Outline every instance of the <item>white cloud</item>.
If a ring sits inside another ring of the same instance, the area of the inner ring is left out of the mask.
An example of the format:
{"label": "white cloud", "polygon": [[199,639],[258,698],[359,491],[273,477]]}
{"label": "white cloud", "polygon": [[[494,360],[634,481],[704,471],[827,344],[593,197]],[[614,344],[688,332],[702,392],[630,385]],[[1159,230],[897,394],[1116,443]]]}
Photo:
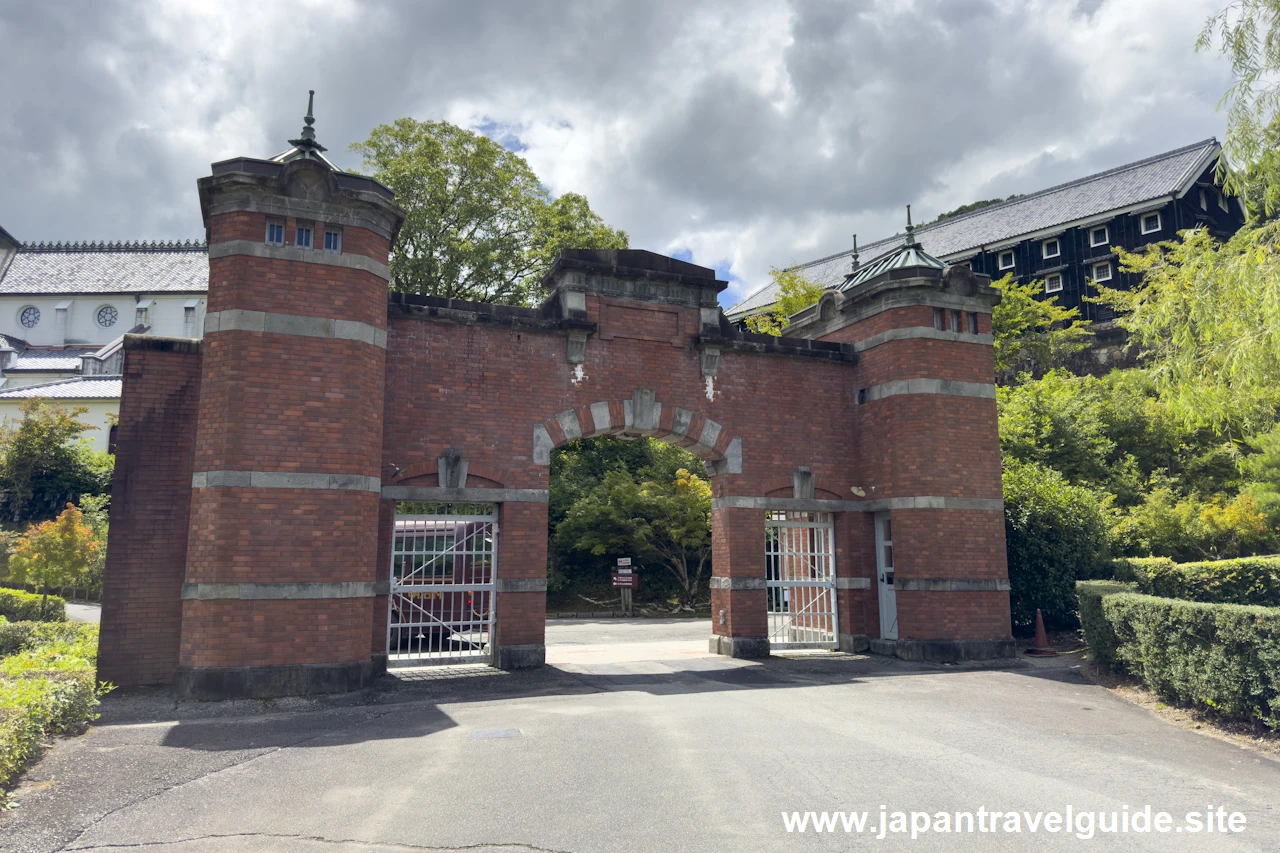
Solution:
{"label": "white cloud", "polygon": [[186,238],[202,233],[193,184],[215,160],[239,154],[271,156],[299,130],[307,88],[317,89],[318,135],[341,165],[358,164],[345,148],[376,124],[404,115],[450,120],[517,136],[532,167],[554,192],[583,192],[608,222],[629,231],[637,248],[692,253],[694,262],[728,268],[734,279],[726,303],[764,282],[769,267],[843,250],[855,231],[865,243],[899,229],[909,201],[920,219],[977,198],[1029,191],[1223,132],[1223,118],[1212,109],[1228,82],[1226,65],[1191,49],[1200,25],[1222,0],[1031,0],[863,0],[859,2],[627,2],[370,4],[348,0],[272,5],[246,0],[172,2],[142,11],[119,3],[9,4],[0,10],[0,78],[7,81],[0,131],[0,224],[23,239]]}

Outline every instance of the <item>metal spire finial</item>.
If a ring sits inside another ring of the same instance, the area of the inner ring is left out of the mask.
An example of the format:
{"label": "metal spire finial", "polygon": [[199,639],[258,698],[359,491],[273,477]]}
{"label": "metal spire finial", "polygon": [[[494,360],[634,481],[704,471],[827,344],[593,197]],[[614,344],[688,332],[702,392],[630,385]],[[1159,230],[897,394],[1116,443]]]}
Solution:
{"label": "metal spire finial", "polygon": [[905,246],[910,247],[919,245],[914,235],[914,227],[911,218],[911,205],[907,204],[907,220]]}
{"label": "metal spire finial", "polygon": [[857,236],[855,232],[853,235],[852,268],[855,272],[859,267],[859,254],[857,244]]}
{"label": "metal spire finial", "polygon": [[315,90],[309,90],[308,108],[304,120],[304,126],[298,139],[288,141],[298,150],[303,157],[312,157],[314,153],[327,150],[317,142],[313,126],[315,122],[313,111]]}

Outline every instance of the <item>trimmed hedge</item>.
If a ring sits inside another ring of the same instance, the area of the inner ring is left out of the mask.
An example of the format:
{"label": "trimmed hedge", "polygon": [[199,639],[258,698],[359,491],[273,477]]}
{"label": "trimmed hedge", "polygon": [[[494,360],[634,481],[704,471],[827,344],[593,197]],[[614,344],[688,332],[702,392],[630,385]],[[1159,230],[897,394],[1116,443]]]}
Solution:
{"label": "trimmed hedge", "polygon": [[1081,617],[1090,649],[1100,663],[1113,663],[1141,679],[1148,688],[1167,698],[1189,704],[1225,717],[1259,721],[1280,731],[1280,608],[1186,601],[1128,592],[1125,585],[1087,582],[1078,585]]}
{"label": "trimmed hedge", "polygon": [[94,718],[100,692],[95,683],[98,625],[80,623],[56,624],[27,622],[0,624],[0,643],[7,654],[0,662],[0,788],[8,786],[36,752],[49,734],[75,730]]}
{"label": "trimmed hedge", "polygon": [[45,608],[45,615],[41,616],[42,595],[11,589],[0,589],[0,615],[12,621],[32,621],[61,622],[66,620],[65,599],[49,594]]}
{"label": "trimmed hedge", "polygon": [[1143,594],[1200,602],[1280,607],[1280,557],[1251,557],[1238,559],[1177,564],[1165,557],[1114,560],[1114,580],[1133,582]]}
{"label": "trimmed hedge", "polygon": [[1079,619],[1087,645],[1095,662],[1113,667],[1118,663],[1115,654],[1117,643],[1115,635],[1103,614],[1102,605],[1102,596],[1135,591],[1135,585],[1105,581],[1081,581],[1076,584]]}

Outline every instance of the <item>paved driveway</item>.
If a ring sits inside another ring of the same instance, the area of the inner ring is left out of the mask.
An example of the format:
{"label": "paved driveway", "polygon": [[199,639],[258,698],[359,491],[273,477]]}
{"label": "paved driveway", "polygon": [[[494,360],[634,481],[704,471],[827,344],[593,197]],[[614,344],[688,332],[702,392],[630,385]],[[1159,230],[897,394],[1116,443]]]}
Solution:
{"label": "paved driveway", "polygon": [[[572,853],[850,850],[875,837],[882,803],[891,812],[1058,811],[1152,809],[1182,816],[1210,805],[1246,815],[1245,832],[1104,834],[1086,842],[1037,822],[1037,832],[953,834],[887,834],[885,849],[1003,851],[1100,849],[1104,850],[1280,850],[1280,763],[1175,727],[1079,679],[1065,657],[1049,668],[988,669],[930,668],[887,659],[819,654],[751,663],[703,656],[707,625],[608,622],[552,626],[549,658],[573,660],[535,672],[507,674],[481,669],[409,673],[364,696],[314,702],[175,704],[158,693],[109,696],[101,723],[85,737],[60,741],[19,792],[21,807],[0,820],[0,847],[7,851],[60,849],[202,851],[568,851]],[[786,832],[783,811],[870,811],[864,832]],[[606,663],[607,646],[618,646],[619,659]],[[635,649],[648,643],[656,654],[646,658]]]}
{"label": "paved driveway", "polygon": [[67,602],[66,609],[67,616],[70,621],[87,622],[99,622],[101,613],[101,605],[97,604]]}

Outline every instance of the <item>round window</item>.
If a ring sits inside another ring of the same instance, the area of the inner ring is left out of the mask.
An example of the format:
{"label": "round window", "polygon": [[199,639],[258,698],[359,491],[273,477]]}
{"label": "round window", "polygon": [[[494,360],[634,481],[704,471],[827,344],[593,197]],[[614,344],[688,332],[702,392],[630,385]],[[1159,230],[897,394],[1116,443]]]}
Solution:
{"label": "round window", "polygon": [[20,317],[20,321],[23,326],[27,328],[34,328],[38,323],[40,319],[40,313],[39,309],[33,306],[28,306],[22,310]]}
{"label": "round window", "polygon": [[114,325],[118,319],[118,313],[117,309],[111,306],[103,306],[97,313],[97,321],[100,326],[104,328],[108,328]]}

